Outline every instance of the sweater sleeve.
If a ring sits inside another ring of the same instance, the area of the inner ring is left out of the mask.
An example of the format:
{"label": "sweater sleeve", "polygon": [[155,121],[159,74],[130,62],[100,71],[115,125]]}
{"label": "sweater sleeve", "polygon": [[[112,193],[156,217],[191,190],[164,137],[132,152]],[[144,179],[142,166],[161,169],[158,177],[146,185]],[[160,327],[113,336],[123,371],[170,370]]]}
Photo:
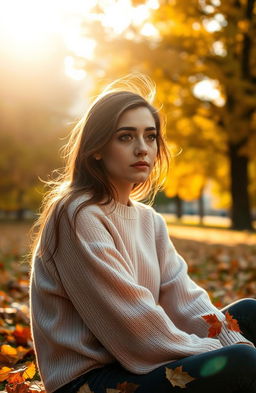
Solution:
{"label": "sweater sleeve", "polygon": [[207,337],[209,325],[204,320],[202,316],[210,314],[215,314],[222,323],[221,333],[217,336],[222,345],[225,346],[241,342],[247,343],[253,346],[254,345],[241,334],[237,332],[229,330],[225,322],[225,317],[221,311],[213,305],[206,291],[195,283],[189,276],[187,270],[187,265],[183,258],[178,254],[172,242],[169,237],[168,229],[163,217],[156,212],[156,237],[161,273],[161,281],[160,298],[159,302],[167,314],[177,326],[190,334],[195,334],[201,337]]}
{"label": "sweater sleeve", "polygon": [[152,369],[172,360],[221,348],[221,344],[218,340],[210,338],[201,338],[194,334],[189,334],[177,328],[161,306],[156,303],[151,292],[145,287],[137,284],[131,267],[120,253],[116,247],[113,238],[103,225],[96,227],[87,225],[88,221],[81,210],[77,222],[77,243],[71,242],[69,226],[61,224],[61,242],[55,257],[55,263],[60,278],[67,294],[85,324],[104,347],[126,368],[132,372],[143,373],[152,365]]}

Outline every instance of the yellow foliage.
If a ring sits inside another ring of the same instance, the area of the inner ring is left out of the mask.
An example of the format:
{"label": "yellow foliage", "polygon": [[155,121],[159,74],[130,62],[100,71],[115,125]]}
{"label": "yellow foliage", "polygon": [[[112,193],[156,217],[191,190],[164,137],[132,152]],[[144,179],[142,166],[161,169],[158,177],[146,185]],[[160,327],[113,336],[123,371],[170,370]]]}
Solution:
{"label": "yellow foliage", "polygon": [[181,163],[171,170],[169,175],[165,184],[164,191],[167,197],[173,197],[177,195],[184,200],[189,201],[194,200],[199,198],[205,185],[207,181],[206,176],[202,173],[196,172],[194,168],[189,167],[186,163]]}
{"label": "yellow foliage", "polygon": [[34,376],[36,372],[36,367],[34,362],[33,361],[31,362],[27,362],[26,364],[27,368],[26,369],[23,373],[22,375],[24,379],[32,379]]}
{"label": "yellow foliage", "polygon": [[7,355],[13,357],[11,356],[15,357],[17,355],[17,351],[16,348],[13,347],[9,345],[5,344],[1,346],[1,352],[3,355]]}
{"label": "yellow foliage", "polygon": [[2,382],[6,380],[10,372],[11,370],[12,372],[12,368],[6,367],[5,366],[1,368],[0,371],[0,382]]}
{"label": "yellow foliage", "polygon": [[250,25],[248,20],[242,20],[238,21],[238,26],[239,28],[243,33],[248,32]]}

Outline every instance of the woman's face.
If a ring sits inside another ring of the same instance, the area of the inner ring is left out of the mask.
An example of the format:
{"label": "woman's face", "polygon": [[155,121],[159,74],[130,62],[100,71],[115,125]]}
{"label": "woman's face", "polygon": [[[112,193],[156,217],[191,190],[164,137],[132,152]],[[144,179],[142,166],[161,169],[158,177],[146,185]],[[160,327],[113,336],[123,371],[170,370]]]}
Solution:
{"label": "woman's face", "polygon": [[127,200],[134,184],[145,182],[152,171],[157,154],[157,132],[154,119],[149,109],[145,107],[139,107],[134,109],[128,110],[123,113],[120,118],[115,131],[111,139],[97,155],[103,162],[111,182],[116,188],[123,203]]}

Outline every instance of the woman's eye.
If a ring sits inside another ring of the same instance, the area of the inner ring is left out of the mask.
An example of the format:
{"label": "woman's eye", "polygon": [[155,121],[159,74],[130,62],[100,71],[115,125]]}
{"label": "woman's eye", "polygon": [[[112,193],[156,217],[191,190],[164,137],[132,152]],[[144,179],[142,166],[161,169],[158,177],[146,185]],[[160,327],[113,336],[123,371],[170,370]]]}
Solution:
{"label": "woman's eye", "polygon": [[[133,137],[131,134],[124,134],[118,137],[120,138],[117,138],[121,141],[131,141]],[[157,137],[157,135],[155,134],[149,134],[144,137],[150,141],[155,141]]]}
{"label": "woman's eye", "polygon": [[132,137],[130,134],[123,134],[125,135],[121,135],[119,138],[119,140],[124,141],[130,141]]}
{"label": "woman's eye", "polygon": [[147,136],[149,137],[148,138],[153,141],[156,140],[157,136],[156,134],[151,134]]}

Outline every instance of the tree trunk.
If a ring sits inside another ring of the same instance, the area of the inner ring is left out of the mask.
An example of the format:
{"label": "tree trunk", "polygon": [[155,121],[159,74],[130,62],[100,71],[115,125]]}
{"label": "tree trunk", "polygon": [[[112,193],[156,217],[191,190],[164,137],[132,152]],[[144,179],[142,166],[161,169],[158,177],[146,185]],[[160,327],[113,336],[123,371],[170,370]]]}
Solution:
{"label": "tree trunk", "polygon": [[16,220],[19,221],[23,221],[25,218],[25,209],[23,207],[23,202],[24,194],[25,194],[23,190],[18,190],[17,197],[17,205],[18,207],[16,213]]}
{"label": "tree trunk", "polygon": [[203,191],[202,191],[198,200],[198,207],[199,223],[200,225],[204,225],[204,217],[205,213],[203,196]]}
{"label": "tree trunk", "polygon": [[243,143],[242,141],[238,143],[230,143],[229,146],[230,166],[231,186],[232,204],[231,209],[231,213],[232,229],[243,230],[253,230],[251,213],[250,208],[250,204],[248,190],[248,166],[249,158],[243,155],[239,155],[239,151]]}
{"label": "tree trunk", "polygon": [[177,195],[176,195],[174,199],[175,200],[176,210],[176,215],[177,219],[180,219],[182,217],[183,213],[182,199]]}

